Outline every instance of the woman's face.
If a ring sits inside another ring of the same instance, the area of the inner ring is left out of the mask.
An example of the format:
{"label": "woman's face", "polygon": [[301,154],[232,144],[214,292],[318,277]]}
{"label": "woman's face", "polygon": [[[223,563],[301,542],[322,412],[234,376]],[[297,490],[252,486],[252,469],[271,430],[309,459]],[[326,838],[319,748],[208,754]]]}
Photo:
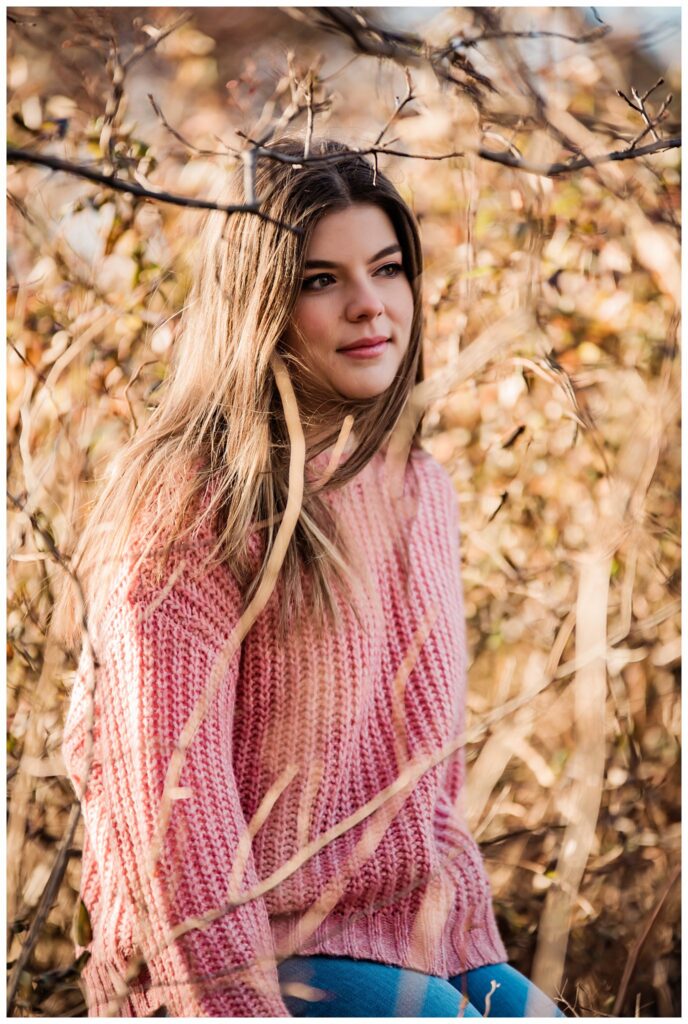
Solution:
{"label": "woman's face", "polygon": [[411,287],[402,267],[402,252],[391,220],[381,208],[372,204],[361,203],[324,215],[317,223],[309,243],[302,287],[285,338],[287,347],[303,359],[321,382],[328,384],[341,396],[352,400],[378,397],[391,385],[409,344],[414,307]]}

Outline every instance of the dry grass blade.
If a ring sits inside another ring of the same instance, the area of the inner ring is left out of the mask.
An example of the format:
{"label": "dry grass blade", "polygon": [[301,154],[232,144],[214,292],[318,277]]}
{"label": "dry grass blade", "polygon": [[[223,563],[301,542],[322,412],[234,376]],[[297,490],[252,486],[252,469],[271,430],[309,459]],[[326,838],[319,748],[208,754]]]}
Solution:
{"label": "dry grass blade", "polygon": [[339,464],[354,424],[354,417],[348,414],[344,419],[336,442],[332,451],[326,467],[314,486],[314,490],[322,488],[335,472]]}
{"label": "dry grass blade", "polygon": [[[532,975],[533,982],[550,996],[555,996],[561,984],[569,932],[572,903],[579,889],[594,839],[602,792],[605,756],[606,658],[600,654],[577,668],[574,684],[577,748],[574,810],[564,835],[556,872],[558,883],[549,888],[539,929],[538,944]],[[612,555],[604,548],[583,559],[580,569],[576,613],[576,657],[585,658],[587,652],[606,646],[609,583]]]}
{"label": "dry grass blade", "polygon": [[233,865],[227,892],[227,902],[233,902],[239,894],[241,884],[251,854],[252,842],[258,832],[267,819],[275,804],[281,795],[299,771],[298,765],[288,765],[279,777],[268,790],[246,828],[239,841]]}

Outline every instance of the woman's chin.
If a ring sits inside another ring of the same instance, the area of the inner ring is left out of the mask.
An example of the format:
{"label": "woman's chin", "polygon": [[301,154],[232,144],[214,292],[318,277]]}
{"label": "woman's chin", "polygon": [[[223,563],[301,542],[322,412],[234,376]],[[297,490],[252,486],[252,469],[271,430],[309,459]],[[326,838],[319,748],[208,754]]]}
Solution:
{"label": "woman's chin", "polygon": [[376,398],[383,394],[391,385],[394,378],[387,375],[379,375],[374,378],[372,374],[368,380],[351,381],[341,382],[337,387],[337,391],[345,398],[351,400],[363,400]]}
{"label": "woman's chin", "polygon": [[373,400],[379,397],[388,389],[389,385],[377,388],[359,389],[352,389],[340,392],[343,398],[352,401],[358,401]]}

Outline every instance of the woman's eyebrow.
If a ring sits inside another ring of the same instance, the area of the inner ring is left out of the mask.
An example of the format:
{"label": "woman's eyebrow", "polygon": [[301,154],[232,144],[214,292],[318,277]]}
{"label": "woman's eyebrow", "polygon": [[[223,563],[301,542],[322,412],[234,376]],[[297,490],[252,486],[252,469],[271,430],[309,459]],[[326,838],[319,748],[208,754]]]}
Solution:
{"label": "woman's eyebrow", "polygon": [[[382,249],[367,261],[370,264],[383,257],[397,252],[401,252],[400,244],[396,243]],[[305,262],[305,269],[312,269],[317,267],[336,268],[341,265],[336,262],[327,260],[310,260]]]}

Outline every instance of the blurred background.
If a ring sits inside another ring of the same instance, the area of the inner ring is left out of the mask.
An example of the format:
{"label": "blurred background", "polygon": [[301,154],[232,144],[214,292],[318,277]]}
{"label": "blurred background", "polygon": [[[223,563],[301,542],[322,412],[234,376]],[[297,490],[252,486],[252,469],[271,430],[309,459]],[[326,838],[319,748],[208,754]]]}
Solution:
{"label": "blurred background", "polygon": [[[88,933],[79,902],[81,824],[59,751],[76,652],[63,648],[51,623],[55,597],[90,500],[111,458],[156,403],[188,285],[200,211],[122,192],[39,163],[53,158],[154,191],[210,198],[247,143],[297,112],[289,127],[303,131],[311,105],[316,133],[433,158],[460,151],[448,160],[376,157],[420,218],[425,254],[425,375],[448,374],[497,322],[528,310],[534,329],[513,335],[459,387],[429,405],[422,443],[453,475],[461,509],[463,574],[470,653],[468,814],[490,871],[500,927],[513,965],[556,991],[570,1016],[680,1016],[680,377],[678,347],[680,268],[680,8],[21,8],[8,11],[8,309],[8,839],[9,1015],[78,1016],[86,1013],[72,941]],[[647,147],[653,151],[554,173],[555,164]]]}

